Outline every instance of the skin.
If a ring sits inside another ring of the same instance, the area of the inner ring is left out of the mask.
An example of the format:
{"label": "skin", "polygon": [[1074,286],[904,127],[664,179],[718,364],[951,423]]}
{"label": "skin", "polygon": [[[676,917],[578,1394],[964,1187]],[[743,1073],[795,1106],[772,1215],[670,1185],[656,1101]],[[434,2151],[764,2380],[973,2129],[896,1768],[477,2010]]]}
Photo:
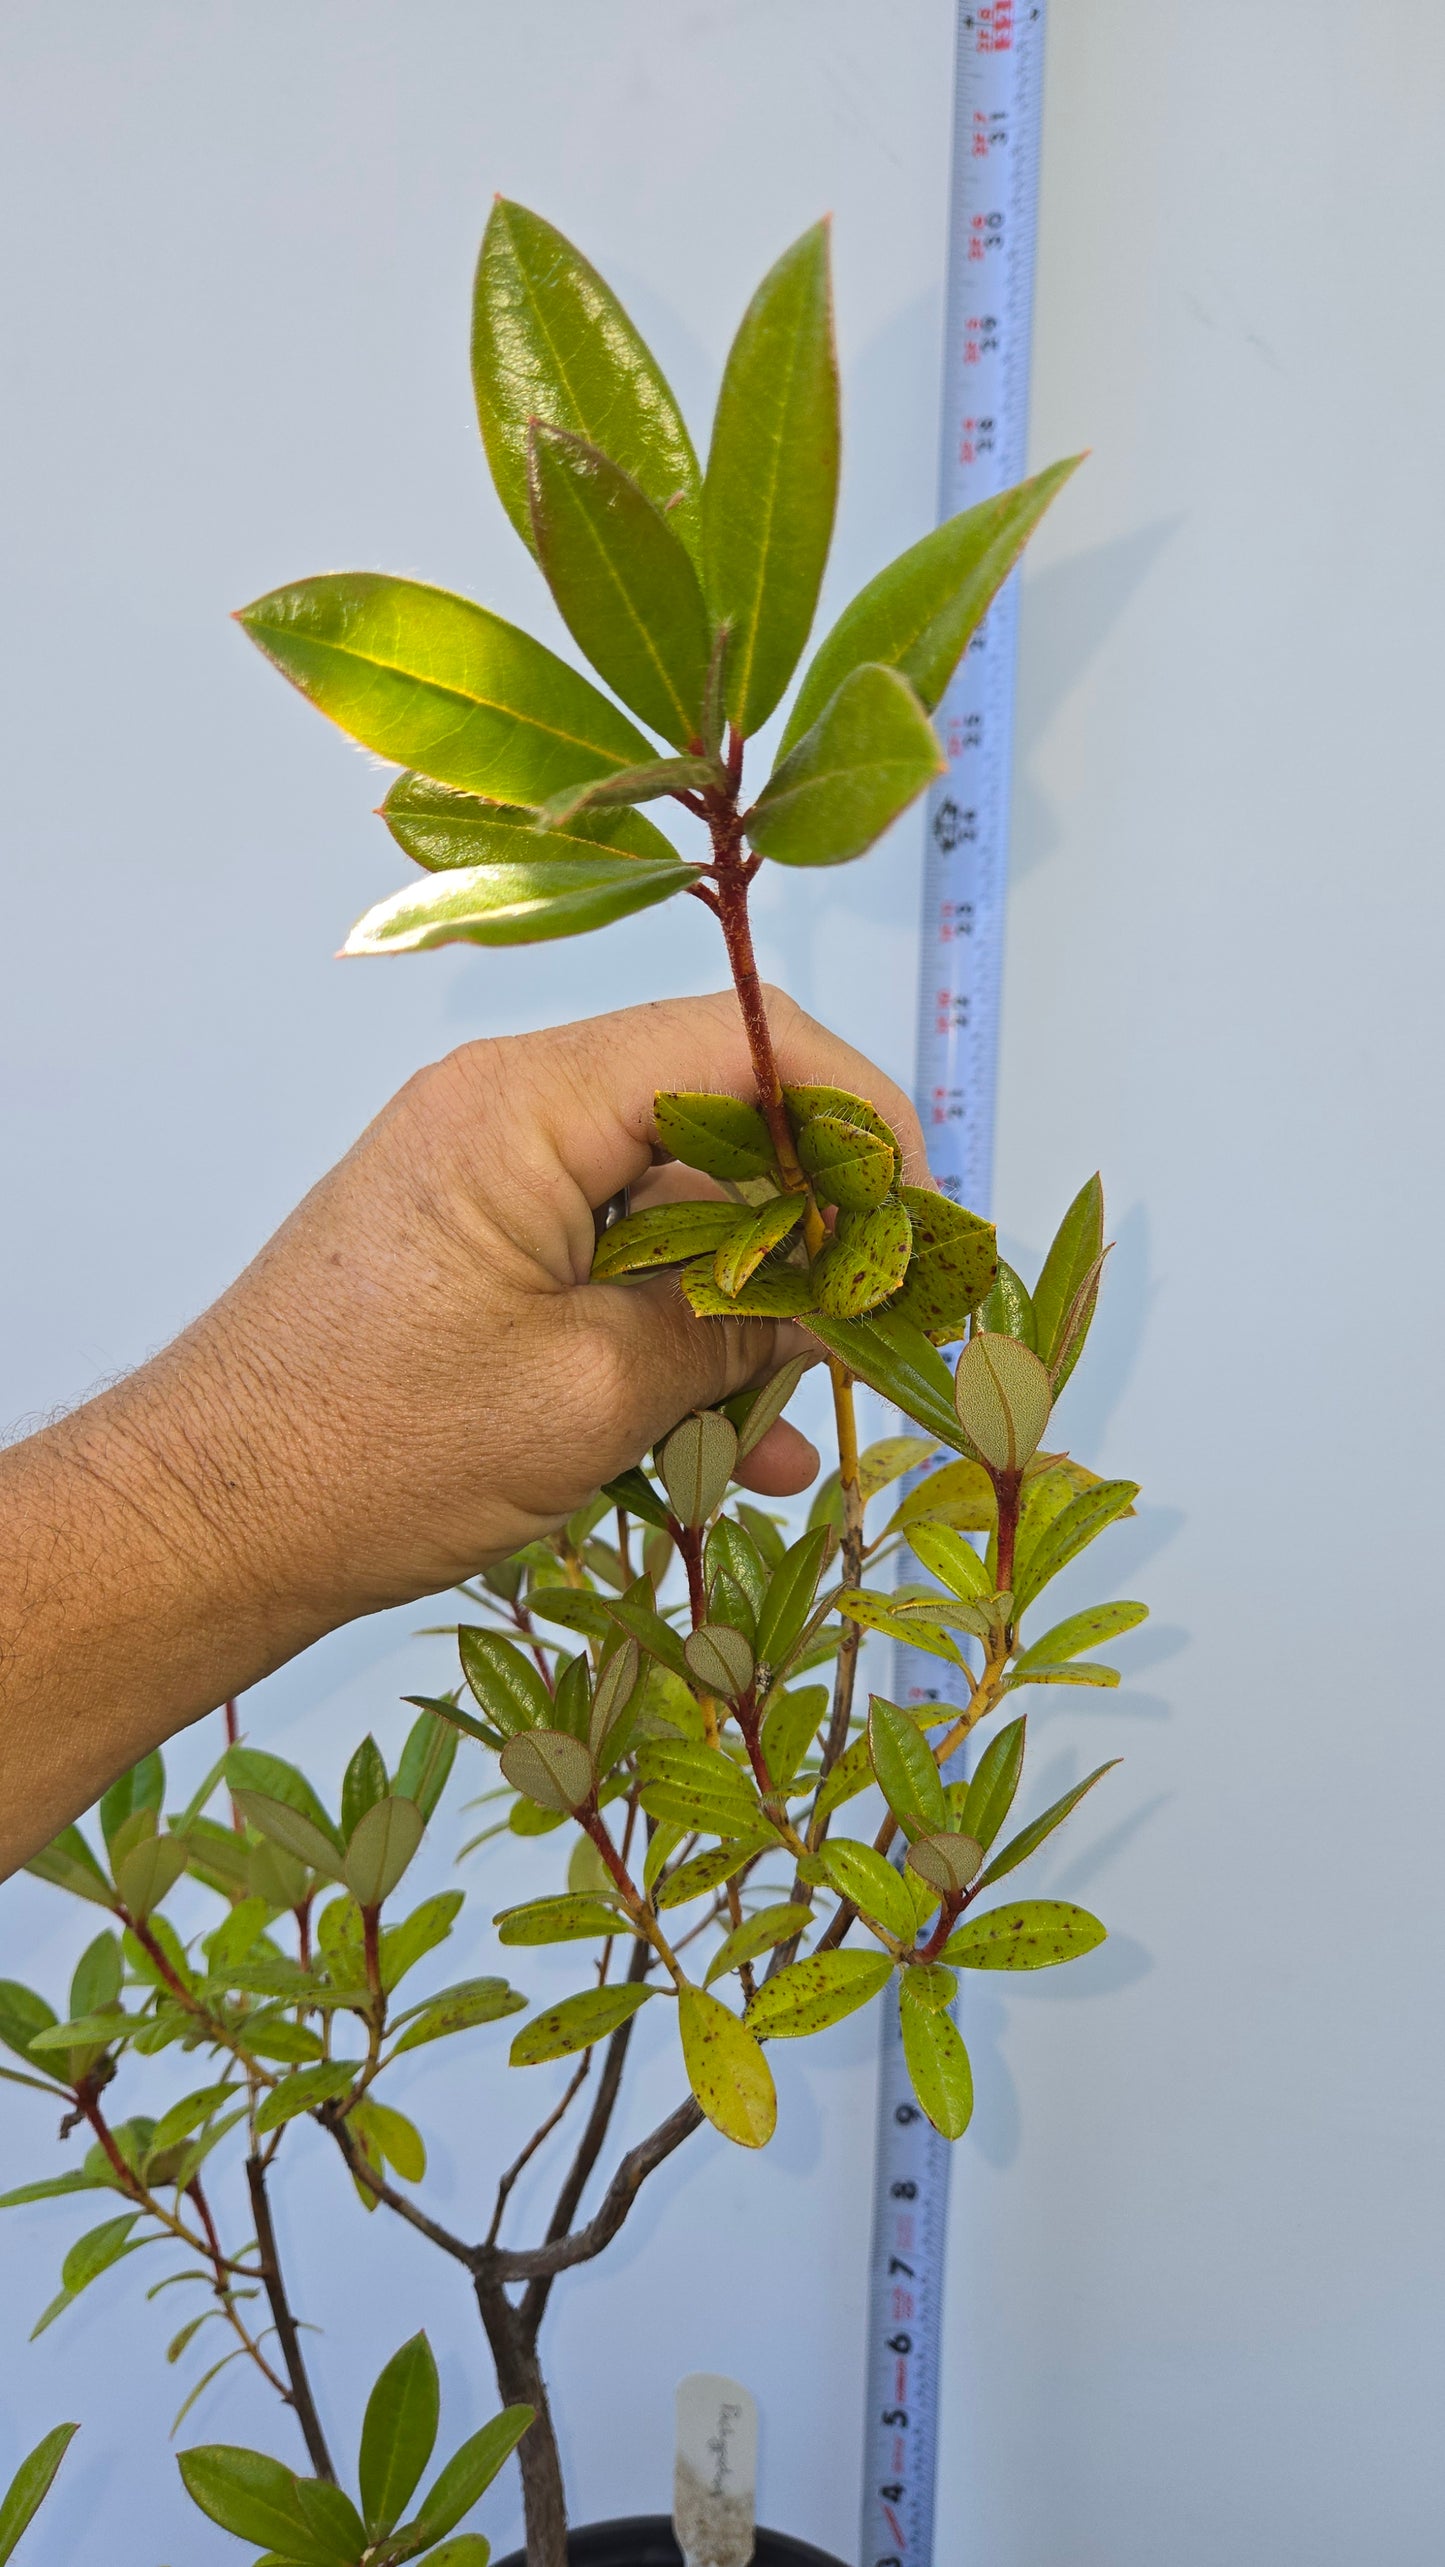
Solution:
{"label": "skin", "polygon": [[[142,1754],[351,1619],[435,1593],[564,1522],[599,1484],[635,1462],[684,1414],[759,1381],[814,1342],[789,1325],[694,1320],[672,1282],[590,1286],[595,1211],[626,1185],[637,1202],[708,1191],[705,1179],[660,1163],[651,1104],[657,1088],[750,1093],[751,1063],[732,993],[619,1012],[545,1033],[469,1044],[412,1078],[212,1308],[126,1380],[0,1456],[0,1877],[20,1864]],[[926,1181],[921,1135],[908,1099],[870,1063],[775,991],[766,992],[769,1020],[783,1080],[828,1082],[868,1096],[899,1133],[914,1181]],[[760,1442],[741,1475],[754,1491],[785,1496],[809,1483],[818,1455],[784,1422]]]}

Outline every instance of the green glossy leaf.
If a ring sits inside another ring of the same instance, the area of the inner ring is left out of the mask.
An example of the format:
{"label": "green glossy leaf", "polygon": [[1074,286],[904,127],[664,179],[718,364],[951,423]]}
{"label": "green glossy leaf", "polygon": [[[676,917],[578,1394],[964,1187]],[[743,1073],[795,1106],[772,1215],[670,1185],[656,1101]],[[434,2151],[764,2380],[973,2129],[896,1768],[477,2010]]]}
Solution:
{"label": "green glossy leaf", "polygon": [[[681,1640],[673,1628],[633,1591],[625,1595],[608,1601],[604,1608],[609,1629],[621,1629],[637,1640],[640,1647],[656,1660],[661,1667],[684,1683],[689,1679]],[[533,1596],[533,1611],[540,1610],[538,1598]]]}
{"label": "green glossy leaf", "polygon": [[716,1997],[690,1984],[678,1991],[679,2025],[684,2061],[692,2091],[706,2117],[729,2139],[745,2148],[765,2147],[776,2126],[777,2100],[771,2072],[753,2030]]}
{"label": "green glossy leaf", "polygon": [[976,1969],[1019,1971],[1056,1966],[1092,1950],[1106,1939],[1106,1928],[1088,1912],[1067,1901],[1040,1900],[1020,1902],[968,1917],[948,1940],[943,1957],[951,1964]]}
{"label": "green glossy leaf", "polygon": [[958,1599],[983,1602],[991,1598],[994,1589],[985,1563],[960,1531],[951,1527],[927,1521],[913,1528],[911,1546],[920,1563]]}
{"label": "green glossy leaf", "polygon": [[[659,1913],[715,1891],[776,1842],[770,1832],[762,1835],[754,1832],[739,1841],[728,1841],[680,1864],[656,1886],[654,1904]],[[658,1826],[644,1871],[644,1884],[651,1890],[682,1839],[689,1831],[683,1823],[665,1822]],[[659,1843],[665,1848],[654,1866],[651,1859]]]}
{"label": "green glossy leaf", "polygon": [[764,1604],[771,1575],[746,1528],[728,1515],[718,1518],[709,1531],[704,1552],[704,1574],[710,1588],[719,1577],[726,1577],[734,1588],[740,1591],[753,1620],[737,1626],[755,1634],[757,1616]]}
{"label": "green glossy leaf", "polygon": [[898,1311],[877,1311],[864,1320],[834,1320],[822,1315],[808,1316],[804,1324],[856,1376],[898,1408],[935,1441],[959,1450],[963,1439],[952,1400],[952,1378],[946,1364],[921,1330]]}
{"label": "green glossy leaf", "polygon": [[1031,1298],[1020,1277],[1006,1261],[999,1259],[995,1283],[979,1308],[978,1319],[981,1328],[992,1333],[1014,1337],[1036,1352],[1036,1327]]}
{"label": "green glossy leaf", "polygon": [[490,2543],[480,2534],[460,2534],[427,2553],[428,2567],[487,2567],[490,2559]]}
{"label": "green glossy leaf", "polygon": [[762,1265],[736,1295],[722,1292],[717,1284],[713,1258],[708,1257],[686,1265],[679,1279],[683,1295],[697,1317],[794,1318],[806,1316],[814,1307],[815,1289],[810,1272],[785,1265]]}
{"label": "green glossy leaf", "polygon": [[326,2060],[297,2070],[268,2091],[257,2107],[255,2127],[261,2133],[281,2127],[285,2122],[349,2092],[359,2071],[361,2062]]}
{"label": "green glossy leaf", "polygon": [[797,1193],[774,1198],[734,1229],[728,1240],[718,1246],[714,1258],[714,1279],[720,1291],[729,1297],[739,1294],[766,1257],[796,1229],[806,1209],[805,1198]]}
{"label": "green glossy leaf", "polygon": [[415,2015],[401,2018],[408,2026],[395,2046],[397,2054],[504,2017],[521,2009],[528,2000],[501,1978],[487,1977],[465,1981],[429,2000]]}
{"label": "green glossy leaf", "polygon": [[127,1820],[140,1810],[149,1810],[158,1821],[164,1798],[164,1767],[160,1754],[153,1751],[113,1782],[99,1803],[99,1814],[102,1831],[108,1850],[114,1855],[116,1837]]}
{"label": "green glossy leaf", "polygon": [[905,1973],[900,1985],[900,2020],[904,2058],[916,2098],[928,2119],[950,2142],[961,2136],[971,2117],[973,2102],[972,2073],[965,2045],[950,2015],[933,2003],[931,1990],[914,1988],[915,1972]]}
{"label": "green glossy leaf", "polygon": [[1026,1859],[1058,1828],[1095,1784],[1121,1760],[1115,1758],[1097,1768],[1009,1841],[981,1875],[977,1885],[981,1889],[1005,1875]]}
{"label": "green glossy leaf", "polygon": [[592,1988],[563,2000],[534,2017],[513,2039],[509,2059],[514,2067],[536,2064],[589,2048],[624,2024],[657,1991],[643,1984],[625,1983]]}
{"label": "green glossy leaf", "polygon": [[871,1696],[867,1736],[872,1767],[889,1808],[909,1836],[936,1833],[949,1825],[943,1784],[932,1752],[915,1716],[876,1695]]}
{"label": "green glossy leaf", "polygon": [[812,1911],[805,1903],[785,1902],[759,1910],[726,1936],[709,1963],[704,1983],[707,1987],[764,1953],[804,1932],[812,1920]]}
{"label": "green glossy leaf", "polygon": [[595,269],[559,231],[526,208],[499,197],[487,222],[476,277],[473,309],[472,372],[479,422],[498,496],[524,542],[533,544],[527,477],[527,433],[533,418],[588,439],[634,479],[690,549],[697,550],[699,473],[690,439],[666,380],[622,307]]}
{"label": "green glossy leaf", "polygon": [[502,1945],[536,1945],[614,1935],[631,1929],[616,1904],[594,1896],[563,1894],[524,1903],[502,1911],[493,1919]]}
{"label": "green glossy leaf", "polygon": [[588,933],[675,896],[698,878],[698,868],[599,853],[557,861],[544,854],[523,862],[493,864],[435,875],[422,884],[406,887],[366,912],[351,930],[342,951],[347,956],[430,950],[455,941],[502,947]]}
{"label": "green glossy leaf", "polygon": [[592,443],[536,420],[529,430],[529,487],[535,549],[559,610],[578,645],[609,685],[641,720],[680,749],[699,739],[712,649],[709,619],[692,559],[676,533],[632,478]]}
{"label": "green glossy leaf", "polygon": [[818,1584],[829,1543],[829,1527],[820,1524],[805,1533],[789,1547],[770,1580],[758,1618],[756,1647],[759,1659],[773,1668],[784,1665],[797,1645],[812,1612]]}
{"label": "green glossy leaf", "polygon": [[923,705],[907,680],[887,668],[866,666],[851,673],[814,724],[776,768],[744,823],[749,842],[763,856],[793,866],[823,866],[847,862],[864,853],[947,765]]}
{"label": "green glossy leaf", "polygon": [[776,706],[807,640],[830,543],[836,502],[839,448],[838,384],[831,301],[828,227],[824,222],[805,233],[770,270],[748,307],[728,357],[716,411],[702,501],[704,579],[711,610],[730,629],[724,688],[727,713],[742,735],[756,731]]}
{"label": "green glossy leaf", "polygon": [[695,1528],[705,1523],[723,1497],[737,1457],[737,1435],[727,1419],[717,1410],[705,1409],[686,1418],[670,1433],[657,1455],[657,1467],[675,1516],[682,1525]]}
{"label": "green glossy leaf", "polygon": [[587,1746],[564,1731],[545,1726],[510,1739],[500,1753],[501,1771],[510,1784],[543,1809],[565,1814],[573,1812],[589,1799],[596,1780],[596,1770]]}
{"label": "green glossy leaf", "polygon": [[433,2542],[452,2530],[484,2493],[533,2420],[534,2409],[520,2404],[508,2406],[461,2446],[440,2473],[409,2527],[412,2538]]}
{"label": "green glossy leaf", "polygon": [[902,1202],[891,1198],[866,1211],[839,1213],[833,1239],[814,1265],[818,1308],[831,1318],[861,1318],[899,1288],[909,1261],[912,1234],[910,1218]]}
{"label": "green glossy leaf", "polygon": [[893,1308],[896,1315],[932,1337],[944,1341],[961,1335],[966,1322],[990,1290],[998,1268],[994,1226],[938,1192],[906,1186],[899,1189],[913,1224],[913,1251],[908,1273]]}
{"label": "green glossy leaf", "polygon": [[230,2081],[222,2080],[181,2098],[167,2110],[156,2124],[151,2139],[151,2152],[156,2155],[167,2151],[224,2110],[234,2097],[237,2089]]}
{"label": "green glossy leaf", "polygon": [[873,1847],[852,1839],[829,1837],[818,1851],[817,1859],[823,1878],[840,1899],[850,1903],[902,1945],[911,1945],[915,1934],[913,1904],[898,1874],[887,1858]]}
{"label": "green glossy leaf", "polygon": [[644,802],[723,786],[725,773],[712,757],[687,754],[665,758],[651,757],[619,771],[609,771],[585,781],[569,785],[542,802],[538,812],[539,830],[567,831],[580,816],[617,807],[631,807]]}
{"label": "green glossy leaf", "polygon": [[980,1332],[971,1337],[960,1354],[955,1372],[955,1402],[962,1427],[985,1464],[1000,1472],[1018,1472],[1037,1449],[1046,1430],[1052,1406],[1052,1387],[1048,1371],[1037,1355],[1017,1338]]}
{"label": "green glossy leaf", "polygon": [[782,737],[784,754],[807,729],[850,671],[868,661],[896,667],[913,682],[926,707],[936,706],[967,643],[1051,501],[1084,458],[1076,455],[956,516],[930,532],[873,578],[845,609],[811,661]]}
{"label": "green glossy leaf", "polygon": [[184,1844],[179,1838],[153,1836],[132,1847],[117,1866],[116,1888],[130,1916],[144,1919],[161,1903],[185,1871],[187,1858]]}
{"label": "green glossy leaf", "polygon": [[115,1904],[114,1893],[95,1855],[80,1829],[72,1825],[62,1830],[50,1843],[26,1862],[24,1869],[32,1875],[89,1901],[109,1907]]}
{"label": "green glossy leaf", "polygon": [[0,2041],[18,2057],[32,2065],[29,2043],[38,2035],[57,2028],[58,2017],[43,1997],[14,1980],[0,1980]]}
{"label": "green glossy leaf", "polygon": [[654,1118],[658,1141],[665,1151],[686,1165],[722,1180],[738,1182],[777,1174],[774,1150],[766,1121],[757,1106],[737,1097],[701,1092],[658,1092],[654,1099]]}
{"label": "green glossy leaf", "polygon": [[140,2213],[131,2211],[109,2219],[77,2238],[64,2257],[61,2270],[62,2289],[30,2331],[33,2342],[90,2284],[122,2258],[154,2239],[131,2237]]}
{"label": "green glossy leaf", "polygon": [[866,1734],[855,1739],[836,1762],[820,1787],[815,1807],[817,1818],[821,1819],[874,1785],[874,1778]]}
{"label": "green glossy leaf", "polygon": [[535,808],[566,787],[635,766],[652,755],[649,742],[597,688],[534,638],[472,601],[415,581],[359,572],[330,574],[284,587],[242,609],[237,618],[252,640],[315,706],[376,755],[491,799]]}
{"label": "green glossy leaf", "polygon": [[992,1531],[996,1522],[997,1507],[993,1487],[981,1465],[965,1457],[949,1463],[933,1473],[901,1502],[885,1529],[885,1537],[900,1531],[911,1531],[914,1526],[929,1523],[945,1524],[957,1530]]}
{"label": "green glossy leaf", "polygon": [[1054,1388],[1057,1397],[1082,1347],[1097,1290],[1098,1267],[1104,1252],[1104,1208],[1101,1179],[1096,1173],[1084,1184],[1066,1212],[1046,1258],[1033,1295],[1037,1352],[1055,1377]]}
{"label": "green glossy leaf", "polygon": [[384,1929],[380,1939],[380,1974],[384,1988],[392,1989],[420,1959],[447,1939],[464,1903],[464,1892],[451,1890],[428,1897],[399,1924]]}
{"label": "green glossy leaf", "polygon": [[631,1214],[609,1226],[602,1234],[594,1254],[591,1279],[596,1282],[608,1281],[621,1274],[657,1269],[714,1250],[733,1237],[742,1237],[751,1227],[752,1216],[730,1202],[671,1203]]}
{"label": "green glossy leaf", "polygon": [[732,1702],[745,1693],[753,1680],[754,1654],[744,1634],[720,1621],[707,1621],[690,1634],[684,1640],[684,1654],[692,1677],[704,1692]]}
{"label": "green glossy leaf", "polygon": [[472,1693],[493,1726],[506,1737],[545,1723],[551,1718],[551,1703],[547,1688],[532,1661],[505,1637],[477,1626],[462,1625],[457,1634],[462,1668]]}
{"label": "green glossy leaf", "polygon": [[414,1800],[391,1792],[363,1813],[348,1844],[344,1870],[345,1885],[363,1907],[380,1905],[396,1887],[419,1848],[425,1831],[421,1813]]}
{"label": "green glossy leaf", "polygon": [[75,2423],[65,2423],[52,2428],[20,2464],[0,2501],[0,2562],[7,2561],[50,2490],[69,2443],[80,2427]]}
{"label": "green glossy leaf", "polygon": [[1149,1607],[1139,1602],[1123,1601],[1093,1606],[1060,1622],[1024,1650],[1015,1661],[1014,1672],[1018,1675],[1037,1667],[1052,1668],[1086,1650],[1092,1649],[1138,1626],[1147,1616]]}
{"label": "green glossy leaf", "polygon": [[748,2009],[747,2022],[761,2039],[804,2038],[833,2025],[871,2000],[889,1980],[894,1966],[888,1955],[861,1951],[838,1950],[805,1958],[788,1965],[759,1988]]}
{"label": "green glossy leaf", "polygon": [[667,1508],[643,1471],[633,1467],[605,1484],[602,1492],[615,1504],[653,1527],[666,1531],[669,1521]]}
{"label": "green glossy leaf", "polygon": [[32,2203],[90,2190],[115,2188],[115,2178],[111,2175],[72,2169],[61,2175],[36,2180],[0,2195],[0,2209],[27,2206]]}
{"label": "green glossy leaf", "polygon": [[96,1937],[83,1954],[72,1976],[69,2001],[72,2018],[93,2013],[117,2001],[121,1993],[123,1973],[122,1947],[119,1936],[108,1930]]}
{"label": "green glossy leaf", "polygon": [[929,1460],[936,1448],[932,1440],[910,1435],[892,1435],[875,1441],[864,1448],[859,1458],[859,1489],[865,1504],[905,1473],[918,1469]]}
{"label": "green glossy leaf", "polygon": [[1024,1758],[1026,1733],[1026,1719],[1020,1714],[989,1739],[967,1788],[958,1815],[958,1826],[987,1851],[997,1837],[1015,1798]]}
{"label": "green glossy leaf", "polygon": [[835,1117],[819,1116],[804,1124],[798,1139],[798,1156],[819,1198],[844,1210],[863,1211],[881,1203],[894,1184],[896,1168],[893,1147]]}
{"label": "green glossy leaf", "polygon": [[1137,1484],[1125,1481],[1102,1481],[1073,1498],[1041,1530],[1036,1541],[1019,1547],[1014,1576],[1015,1611],[1020,1614],[1051,1578],[1116,1519],[1128,1512],[1139,1492]]}
{"label": "green glossy leaf", "polygon": [[756,1839],[762,1824],[762,1812],[753,1784],[729,1758],[716,1748],[669,1742],[645,1742],[638,1750],[636,1760],[642,1805],[650,1816],[678,1821],[690,1828],[731,1839]]}
{"label": "green glossy leaf", "polygon": [[917,1614],[908,1615],[890,1596],[846,1587],[839,1595],[839,1612],[863,1628],[910,1645],[958,1667],[966,1662],[935,1616],[926,1620]]}
{"label": "green glossy leaf", "polygon": [[1054,1664],[1033,1662],[1026,1668],[1016,1670],[1005,1678],[1005,1688],[1010,1691],[1027,1686],[1068,1686],[1098,1689],[1116,1689],[1121,1681],[1119,1669],[1091,1660],[1073,1660]]}
{"label": "green glossy leaf", "polygon": [[439,1803],[454,1762],[457,1749],[457,1731],[429,1707],[423,1706],[405,1741],[397,1770],[395,1789],[416,1802],[425,1823],[429,1821]]}
{"label": "green glossy leaf", "polygon": [[[602,1597],[593,1591],[569,1587],[533,1586],[528,1594],[528,1609],[533,1618],[557,1624],[604,1645],[614,1635],[613,1604],[617,1600]],[[545,1719],[550,1721],[553,1715],[549,1704]]]}
{"label": "green glossy leaf", "polygon": [[225,1759],[225,1776],[231,1791],[248,1790],[259,1793],[296,1811],[329,1840],[338,1855],[344,1850],[344,1839],[306,1777],[292,1764],[267,1752],[243,1745],[230,1748]]}
{"label": "green glossy leaf", "polygon": [[829,1699],[827,1687],[815,1684],[776,1694],[761,1725],[760,1746],[769,1773],[778,1789],[786,1794],[794,1781],[827,1716]]}
{"label": "green glossy leaf", "polygon": [[45,2054],[105,2046],[131,2033],[141,2019],[116,2007],[102,2010],[88,2016],[71,2019],[53,2029],[34,2034],[31,2045],[31,2058],[42,2057],[48,2065]]}
{"label": "green glossy leaf", "polygon": [[348,1843],[364,1813],[387,1795],[391,1787],[386,1766],[374,1739],[368,1736],[360,1744],[351,1758],[343,1781],[341,1804],[341,1833]]}
{"label": "green glossy leaf", "polygon": [[665,835],[642,813],[629,806],[581,812],[566,831],[538,832],[536,810],[524,806],[500,804],[408,771],[396,779],[380,805],[380,814],[403,851],[429,871],[457,869],[498,862],[533,861],[539,856],[593,855],[600,846],[616,854],[671,861],[677,853]]}
{"label": "green glossy leaf", "polygon": [[316,2540],[302,2513],[295,2474],[266,2455],[233,2445],[196,2446],[178,2455],[178,2466],[188,2493],[203,2513],[235,2536],[263,2545],[295,2567],[335,2567],[333,2551]]}
{"label": "green glossy leaf", "polygon": [[401,2346],[381,2370],[368,2400],[360,2441],[358,2480],[366,2530],[374,2539],[392,2530],[415,2491],[435,2445],[439,2420],[440,2389],[436,2363],[426,2333],[418,2333]]}

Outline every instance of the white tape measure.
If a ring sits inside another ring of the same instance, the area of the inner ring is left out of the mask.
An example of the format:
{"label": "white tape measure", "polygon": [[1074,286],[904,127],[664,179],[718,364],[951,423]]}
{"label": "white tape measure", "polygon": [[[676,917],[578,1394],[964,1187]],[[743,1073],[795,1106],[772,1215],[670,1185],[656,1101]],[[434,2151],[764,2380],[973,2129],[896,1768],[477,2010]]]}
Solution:
{"label": "white tape measure", "polygon": [[[946,518],[1024,477],[1026,445],[1044,30],[1043,0],[961,0],[958,22],[939,515]],[[990,1208],[1012,746],[1017,577],[1008,582],[966,655],[938,712],[949,768],[929,797],[923,897],[917,1099],[934,1176],[950,1197],[984,1213]],[[932,2567],[940,2329],[950,2150],[915,2105],[892,2009],[883,2033],[870,2302],[860,2567]],[[893,1676],[900,1702],[953,1697],[942,1662],[900,1647]],[[965,2567],[964,2528],[951,2524],[939,2567]]]}

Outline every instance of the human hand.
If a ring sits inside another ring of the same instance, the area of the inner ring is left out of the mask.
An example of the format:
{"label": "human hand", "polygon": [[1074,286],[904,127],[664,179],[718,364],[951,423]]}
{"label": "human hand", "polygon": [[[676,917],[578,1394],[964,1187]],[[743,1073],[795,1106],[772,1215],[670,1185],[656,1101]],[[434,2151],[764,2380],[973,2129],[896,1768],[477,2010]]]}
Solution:
{"label": "human hand", "polygon": [[[692,1408],[723,1399],[815,1341],[777,1323],[697,1321],[671,1282],[589,1286],[595,1211],[621,1189],[657,1186],[651,1100],[658,1087],[749,1093],[752,1066],[732,993],[640,1007],[549,1032],[469,1044],[413,1078],[213,1307],[130,1379],[0,1461],[0,1555],[20,1564],[11,1592],[31,1599],[0,1668],[11,1806],[46,1804],[26,1831],[33,1845],[147,1748],[351,1618],[438,1591],[556,1525]],[[920,1127],[900,1090],[776,991],[768,1010],[783,1079],[826,1082],[871,1095],[923,1174]],[[745,1470],[752,1488],[781,1495],[807,1484],[817,1456],[784,1424],[759,1443]],[[43,1561],[26,1551],[37,1508],[66,1529]]]}

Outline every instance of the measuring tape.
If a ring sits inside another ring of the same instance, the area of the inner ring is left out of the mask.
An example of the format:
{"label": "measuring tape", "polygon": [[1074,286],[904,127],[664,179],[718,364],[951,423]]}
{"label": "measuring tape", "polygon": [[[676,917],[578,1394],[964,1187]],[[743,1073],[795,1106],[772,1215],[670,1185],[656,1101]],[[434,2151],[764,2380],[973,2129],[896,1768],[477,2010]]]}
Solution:
{"label": "measuring tape", "polygon": [[[930,795],[924,876],[917,1099],[934,1177],[950,1198],[987,1213],[991,1195],[1012,741],[1017,607],[1017,575],[1008,581],[962,661],[938,713],[949,768]],[[1025,467],[1045,9],[1022,0],[962,0],[958,20],[939,514],[943,519],[1021,480]],[[895,2010],[887,2009],[883,2034],[870,2298],[860,2567],[930,2567],[933,2551],[941,2316],[950,2148],[918,2110],[904,2064]],[[954,1698],[940,1661],[900,1647],[894,1679],[902,1703]],[[962,2567],[962,2527],[952,2524],[942,2567]]]}

